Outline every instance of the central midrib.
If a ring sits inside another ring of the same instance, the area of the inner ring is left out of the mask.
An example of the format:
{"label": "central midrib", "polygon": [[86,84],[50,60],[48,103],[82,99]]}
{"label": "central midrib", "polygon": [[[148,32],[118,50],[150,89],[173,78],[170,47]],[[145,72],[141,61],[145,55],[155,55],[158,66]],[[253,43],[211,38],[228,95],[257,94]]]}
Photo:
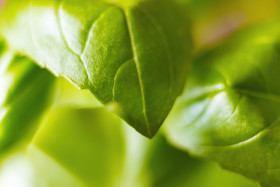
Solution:
{"label": "central midrib", "polygon": [[138,77],[141,93],[143,109],[143,113],[145,120],[146,126],[148,133],[149,137],[151,135],[151,131],[147,115],[146,108],[146,104],[144,92],[144,88],[141,75],[140,66],[137,56],[137,55],[134,38],[132,30],[132,27],[130,19],[127,11],[128,11],[127,9],[123,9],[123,11],[125,15],[126,18],[128,31],[130,39],[133,56],[134,61],[136,66]]}

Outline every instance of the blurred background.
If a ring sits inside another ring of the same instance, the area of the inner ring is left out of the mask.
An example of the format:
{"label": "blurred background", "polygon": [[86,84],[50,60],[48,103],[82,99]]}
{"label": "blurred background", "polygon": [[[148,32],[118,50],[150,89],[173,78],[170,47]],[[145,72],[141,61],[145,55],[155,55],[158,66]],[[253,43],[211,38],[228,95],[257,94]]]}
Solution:
{"label": "blurred background", "polygon": [[178,0],[182,5],[187,7],[190,13],[191,18],[193,26],[193,38],[195,46],[196,51],[202,48],[213,44],[219,41],[238,29],[250,24],[256,23],[260,22],[265,21],[279,17],[279,11],[280,2],[277,0],[237,0],[233,1],[213,0]]}
{"label": "blurred background", "polygon": [[[90,93],[78,90],[64,80],[59,80],[58,91],[54,106],[41,122],[41,127],[32,141],[28,145],[2,159],[0,170],[0,187],[60,187],[64,186],[71,187],[96,186],[137,187],[222,187],[257,187],[256,183],[237,174],[222,169],[213,162],[192,157],[186,153],[169,145],[160,133],[152,140],[144,138],[114,116],[106,112]],[[195,48],[194,52],[198,53],[215,45],[235,31],[247,25],[279,17],[280,0],[237,0],[233,1],[217,0],[178,0],[182,7],[187,8],[192,22],[193,39]]]}

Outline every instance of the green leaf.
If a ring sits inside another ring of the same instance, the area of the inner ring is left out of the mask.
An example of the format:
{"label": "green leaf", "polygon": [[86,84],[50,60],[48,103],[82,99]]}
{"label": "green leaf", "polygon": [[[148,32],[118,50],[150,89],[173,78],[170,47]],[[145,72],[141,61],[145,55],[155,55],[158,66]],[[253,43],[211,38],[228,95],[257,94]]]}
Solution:
{"label": "green leaf", "polygon": [[42,114],[51,102],[54,83],[54,77],[48,72],[39,68],[26,57],[20,56],[11,51],[8,50],[3,42],[0,42],[0,155],[2,156],[7,153],[15,147],[21,145],[35,130]]}
{"label": "green leaf", "polygon": [[280,44],[280,22],[272,22],[251,27],[239,33],[215,49],[203,55],[196,60],[189,79],[185,93],[179,100],[170,117],[167,121],[166,130],[168,136],[171,141],[178,146],[188,150],[193,154],[213,159],[218,162],[225,168],[234,171],[258,181],[263,185],[276,186],[280,186],[280,162],[279,158],[280,154],[280,124],[279,120],[280,112],[280,88],[279,84],[280,78]]}
{"label": "green leaf", "polygon": [[71,106],[88,108],[97,107],[102,107],[102,104],[94,97],[92,95],[88,90],[79,90],[68,81],[63,78],[58,78],[57,81],[57,96],[54,105],[55,107],[64,106]]}
{"label": "green leaf", "polygon": [[[130,146],[127,146],[126,160],[124,182],[126,182],[116,186],[128,186],[159,187],[157,186],[166,187],[174,186],[179,187],[223,187],[225,186],[230,187],[257,187],[256,183],[241,176],[222,169],[215,163],[200,159],[191,157],[189,154],[182,150],[180,150],[169,144],[164,136],[160,133],[155,136],[154,139],[148,141],[136,134],[130,131],[127,131],[129,137],[127,141]],[[133,173],[137,174],[133,177]]]}
{"label": "green leaf", "polygon": [[121,121],[110,115],[105,110],[98,108],[91,109],[89,108],[59,107],[49,113],[45,122],[37,133],[33,141],[34,145],[52,158],[58,163],[90,186],[113,186],[114,183],[120,175],[123,163],[124,155],[125,151],[124,147],[125,143],[123,137],[123,133],[121,127]]}
{"label": "green leaf", "polygon": [[[25,180],[29,182],[28,187],[36,187],[40,186],[53,187],[60,187],[64,186],[71,187],[89,187],[84,182],[67,170],[54,160],[45,153],[33,145],[32,144],[28,146],[27,154],[17,155],[13,157],[18,157],[16,161],[12,156],[5,162],[7,168],[2,169],[4,170],[0,174],[0,182],[1,180],[1,176],[3,177],[2,180],[9,176],[6,171],[12,170],[11,175],[15,179],[15,173],[14,169],[18,164],[19,171],[24,171],[28,169],[31,170],[31,176],[27,177],[23,175],[26,173],[19,173],[18,175],[21,177],[25,177]],[[2,182],[2,185],[4,186],[8,185]],[[27,169],[23,168],[27,166]],[[27,164],[22,164],[24,162]]]}
{"label": "green leaf", "polygon": [[140,173],[142,177],[143,186],[156,187],[160,187],[158,186],[164,187],[179,186],[190,186],[188,185],[184,185],[190,178],[195,170],[198,170],[205,163],[200,160],[190,157],[187,153],[176,148],[168,144],[168,143],[162,134],[159,134],[152,140],[148,143],[148,148],[145,155],[143,159],[142,169]]}
{"label": "green leaf", "polygon": [[148,137],[152,137],[156,132],[168,114],[176,98],[182,91],[188,67],[188,62],[191,50],[191,45],[189,29],[189,23],[186,16],[180,10],[173,1],[150,0],[130,1],[120,0],[116,1],[78,0],[43,0],[39,1],[33,0],[9,0],[2,16],[2,33],[12,47],[25,53],[41,65],[47,68],[57,75],[65,77],[78,87],[88,89],[104,104],[114,104],[113,110],[117,113],[139,132]]}
{"label": "green leaf", "polygon": [[[107,112],[100,108],[59,107],[54,109],[51,114],[47,116],[43,126],[38,132],[28,151],[28,157],[35,168],[33,177],[38,184],[46,183],[50,186],[115,186],[127,187],[134,186],[177,186],[222,187],[226,185],[234,187],[237,186],[243,187],[256,186],[252,182],[241,177],[220,169],[217,165],[191,157],[185,152],[177,149],[168,144],[162,134],[158,134],[153,140],[149,140],[137,133],[128,126]],[[222,175],[223,179],[219,179]]]}

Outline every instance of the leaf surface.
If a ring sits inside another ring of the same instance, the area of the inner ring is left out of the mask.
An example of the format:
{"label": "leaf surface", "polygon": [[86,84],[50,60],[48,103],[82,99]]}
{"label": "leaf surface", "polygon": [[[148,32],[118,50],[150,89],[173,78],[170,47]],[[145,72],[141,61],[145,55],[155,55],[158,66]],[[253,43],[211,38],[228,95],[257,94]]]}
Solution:
{"label": "leaf surface", "polygon": [[247,177],[253,178],[265,186],[280,186],[280,164],[279,160],[280,152],[280,141],[279,137],[280,131],[280,88],[279,84],[280,66],[279,30],[280,26],[279,22],[272,22],[270,23],[262,24],[248,28],[243,31],[238,33],[231,39],[214,49],[197,58],[188,81],[185,93],[179,100],[171,116],[167,122],[166,131],[169,138],[174,144],[188,150],[193,154],[213,159],[221,164],[225,168],[239,173]]}
{"label": "leaf surface", "polygon": [[149,0],[133,1],[121,0],[117,1],[77,0],[49,0],[35,1],[10,0],[5,7],[2,17],[2,33],[13,48],[22,51],[33,59],[39,64],[47,68],[57,75],[65,77],[78,87],[88,89],[104,104],[114,104],[116,112],[139,132],[148,137],[152,137],[156,132],[168,114],[176,98],[182,91],[187,70],[191,49],[191,44],[189,30],[189,23],[186,17],[172,1]]}

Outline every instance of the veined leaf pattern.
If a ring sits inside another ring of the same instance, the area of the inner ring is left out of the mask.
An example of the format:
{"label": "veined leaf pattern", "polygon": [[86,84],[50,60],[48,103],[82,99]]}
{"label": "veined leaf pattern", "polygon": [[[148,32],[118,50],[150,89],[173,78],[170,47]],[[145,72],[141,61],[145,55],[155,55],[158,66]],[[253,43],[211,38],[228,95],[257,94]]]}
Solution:
{"label": "veined leaf pattern", "polygon": [[13,48],[22,51],[42,66],[47,68],[57,75],[65,77],[78,87],[84,89],[88,89],[104,104],[114,104],[116,112],[139,132],[148,137],[152,137],[156,132],[168,114],[176,98],[182,91],[188,68],[188,63],[191,51],[191,45],[189,29],[189,23],[186,17],[172,1],[147,0],[137,1],[107,1],[87,0],[83,1],[75,0],[45,0],[41,1],[33,0],[28,1],[10,0],[4,9],[2,20],[2,33]]}
{"label": "veined leaf pattern", "polygon": [[179,100],[166,124],[166,132],[171,142],[189,151],[195,155],[210,158],[220,163],[223,167],[259,181],[263,186],[279,186],[280,182],[280,173],[278,169],[280,165],[279,159],[280,151],[279,140],[280,128],[280,90],[279,81],[280,67],[279,30],[280,26],[279,22],[272,22],[247,28],[243,31],[238,33],[219,47],[212,50],[197,58],[188,81],[185,94]]}

